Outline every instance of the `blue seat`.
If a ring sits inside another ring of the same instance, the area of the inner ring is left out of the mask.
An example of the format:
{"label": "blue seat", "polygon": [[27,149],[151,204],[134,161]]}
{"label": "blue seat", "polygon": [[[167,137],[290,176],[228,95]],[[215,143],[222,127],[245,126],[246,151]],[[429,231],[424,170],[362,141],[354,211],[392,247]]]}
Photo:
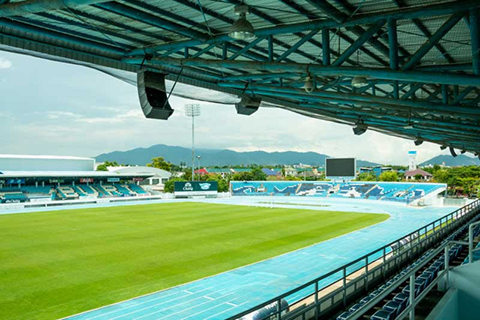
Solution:
{"label": "blue seat", "polygon": [[361,302],[360,303],[364,304],[368,302],[374,298],[375,297],[370,295],[366,297],[365,297],[359,301]]}
{"label": "blue seat", "polygon": [[339,320],[344,320],[348,319],[348,318],[352,313],[348,311],[344,312],[337,317],[336,319]]}
{"label": "blue seat", "polygon": [[394,296],[393,300],[398,302],[402,302],[406,304],[407,304],[409,300],[409,295],[405,293],[401,292]]}
{"label": "blue seat", "polygon": [[392,310],[394,313],[394,317],[396,317],[401,313],[404,308],[406,304],[405,304],[402,302],[400,302],[391,300],[387,302],[383,307],[384,310]]}
{"label": "blue seat", "polygon": [[371,320],[390,320],[394,319],[394,313],[392,310],[388,310],[380,309],[382,310],[378,310],[373,316],[372,314]]}
{"label": "blue seat", "polygon": [[359,309],[365,304],[362,303],[356,303],[356,304],[352,306],[349,310],[350,312],[354,312]]}
{"label": "blue seat", "polygon": [[[415,286],[415,290],[414,294],[416,298],[420,292],[420,288],[416,283]],[[403,288],[402,292],[408,294],[410,293],[410,285],[407,285],[407,286]]]}

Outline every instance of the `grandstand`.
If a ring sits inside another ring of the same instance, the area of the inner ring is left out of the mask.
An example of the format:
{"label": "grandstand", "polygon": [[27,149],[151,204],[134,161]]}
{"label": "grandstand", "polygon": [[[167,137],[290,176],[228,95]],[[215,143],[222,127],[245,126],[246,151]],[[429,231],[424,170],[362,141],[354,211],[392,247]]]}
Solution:
{"label": "grandstand", "polygon": [[288,181],[246,181],[242,182],[238,181],[231,181],[231,191],[233,196],[259,196],[263,195],[286,196],[306,196],[319,197],[342,198],[351,198],[375,200],[381,200],[411,203],[415,201],[430,199],[435,198],[440,193],[446,190],[446,184],[430,183],[399,183],[377,182],[332,182],[322,181],[310,182]]}
{"label": "grandstand", "polygon": [[128,167],[128,171],[94,171],[95,163],[94,159],[73,157],[10,155],[0,155],[0,203],[47,202],[45,201],[127,197],[143,196],[151,194],[138,184],[155,174]]}

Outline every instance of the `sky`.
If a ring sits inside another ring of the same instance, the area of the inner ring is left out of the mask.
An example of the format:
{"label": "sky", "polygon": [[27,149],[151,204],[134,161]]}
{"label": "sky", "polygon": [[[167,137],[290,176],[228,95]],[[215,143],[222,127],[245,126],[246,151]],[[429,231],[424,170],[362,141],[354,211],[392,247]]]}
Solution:
{"label": "sky", "polygon": [[141,110],[136,87],[104,73],[89,68],[0,51],[0,135],[2,139],[0,154],[12,154],[93,156],[112,151],[121,151],[158,144],[191,147],[191,119],[185,116],[184,104],[199,103],[201,107],[201,115],[196,120],[196,146],[200,148],[219,149],[229,149],[237,151],[313,151],[335,157],[351,157],[386,164],[408,164],[407,151],[417,150],[419,162],[443,153],[436,144],[425,143],[416,148],[412,141],[370,131],[356,137],[352,132],[352,127],[310,118],[277,108],[261,108],[251,116],[237,115],[233,105],[224,105],[193,101],[171,96],[170,103],[175,111],[168,121],[145,119]]}

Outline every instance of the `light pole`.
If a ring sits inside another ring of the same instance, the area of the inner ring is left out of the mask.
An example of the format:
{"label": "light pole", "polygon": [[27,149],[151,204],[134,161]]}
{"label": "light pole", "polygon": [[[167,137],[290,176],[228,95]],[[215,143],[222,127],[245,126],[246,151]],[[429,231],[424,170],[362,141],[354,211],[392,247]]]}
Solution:
{"label": "light pole", "polygon": [[199,180],[201,179],[200,176],[200,172],[201,168],[200,161],[201,157],[202,156],[198,155],[196,157],[198,161],[199,176]]}
{"label": "light pole", "polygon": [[198,116],[200,116],[200,105],[198,104],[186,104],[185,106],[185,110],[186,116],[191,117],[192,119],[192,180],[196,180],[194,178],[195,159],[194,138],[194,118]]}

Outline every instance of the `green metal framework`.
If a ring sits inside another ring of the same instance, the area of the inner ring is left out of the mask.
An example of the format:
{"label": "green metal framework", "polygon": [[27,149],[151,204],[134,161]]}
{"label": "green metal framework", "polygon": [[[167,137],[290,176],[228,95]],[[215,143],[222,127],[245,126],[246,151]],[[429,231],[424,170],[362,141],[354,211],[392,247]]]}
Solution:
{"label": "green metal framework", "polygon": [[[11,48],[28,53],[38,53],[61,59],[135,72],[142,67],[168,74],[167,79],[239,96],[250,95],[262,98],[265,106],[275,106],[308,116],[351,125],[362,122],[370,129],[406,138],[428,141],[477,154],[480,150],[480,1],[404,0],[363,1],[351,0],[266,0],[250,1],[228,0],[121,0],[117,1],[95,0],[0,0],[0,48]],[[247,17],[255,29],[256,38],[250,42],[234,40],[226,34],[235,20],[234,7],[243,2],[251,8]],[[356,76],[366,77],[368,84],[360,88],[351,87],[351,79]],[[305,92],[302,87],[307,76],[313,77],[315,89],[312,93]]]}

